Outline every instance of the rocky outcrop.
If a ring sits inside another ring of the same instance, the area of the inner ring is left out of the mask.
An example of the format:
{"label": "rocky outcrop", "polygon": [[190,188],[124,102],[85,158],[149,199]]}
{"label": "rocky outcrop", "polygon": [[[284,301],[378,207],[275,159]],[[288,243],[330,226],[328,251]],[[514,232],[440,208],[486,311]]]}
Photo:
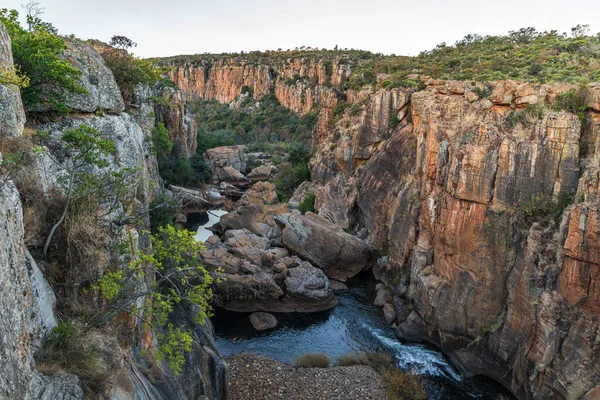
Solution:
{"label": "rocky outcrop", "polygon": [[340,97],[338,91],[350,74],[352,61],[337,59],[332,60],[308,58],[295,58],[265,63],[249,62],[240,58],[207,60],[199,62],[176,63],[170,73],[171,78],[182,91],[187,100],[197,99],[216,100],[224,104],[230,104],[247,88],[252,88],[253,99],[260,100],[263,96],[272,92],[283,106],[301,115],[305,114],[312,110],[319,109],[317,129],[318,136],[326,136],[331,122],[334,117],[334,109]]}
{"label": "rocky outcrop", "polygon": [[248,179],[253,182],[262,181],[266,181],[272,178],[274,178],[278,171],[277,167],[273,165],[263,165],[253,169],[247,176]]}
{"label": "rocky outcrop", "polygon": [[[57,324],[54,316],[55,294],[24,245],[23,214],[18,192],[9,180],[0,182],[0,230],[4,230],[0,235],[0,305],[2,348],[0,371],[0,398],[42,400],[53,399],[78,400],[84,397],[83,386],[78,377],[63,373],[46,376],[35,371],[33,351],[41,345],[42,336]],[[102,214],[104,219],[114,217],[114,213],[125,216],[138,211],[135,222],[148,229],[147,212],[159,186],[156,160],[151,149],[150,135],[156,121],[151,115],[153,108],[148,102],[152,91],[148,88],[137,88],[136,93],[136,105],[127,113],[123,112],[123,101],[113,76],[93,49],[84,43],[69,39],[66,56],[73,65],[82,71],[82,83],[88,90],[88,94],[69,98],[67,103],[78,113],[62,117],[58,121],[35,127],[57,137],[67,130],[84,124],[98,130],[104,138],[112,139],[117,149],[107,159],[111,172],[125,167],[133,174],[125,179],[130,185],[125,195],[117,197],[114,203],[100,206],[105,210],[111,209],[111,215]],[[135,320],[122,319],[119,341],[105,351],[121,357],[106,386],[99,389],[101,397],[110,392],[113,399],[177,399],[206,398],[222,400],[227,398],[226,366],[218,354],[214,340],[214,333],[209,322],[201,326],[194,323],[190,310],[177,310],[172,317],[173,323],[193,328],[192,352],[186,354],[186,362],[181,376],[175,376],[166,363],[154,361],[156,338],[150,329],[140,327]],[[51,164],[46,156],[40,156],[28,172],[39,199],[27,205],[29,218],[43,224],[46,217],[45,201],[57,197],[61,172]],[[95,282],[104,272],[102,262],[94,260],[93,265],[80,265],[80,270],[94,270],[85,280]],[[125,236],[138,238],[137,227],[120,225],[116,229]],[[112,244],[103,239],[96,244],[101,251],[111,252]],[[14,109],[2,113],[3,123],[6,115],[17,115],[20,102],[8,105]],[[82,281],[69,280],[54,287],[77,287]],[[137,283],[147,286],[154,277],[145,277]],[[69,294],[61,293],[62,306]],[[47,149],[56,156],[57,148]],[[141,241],[135,240],[136,246],[142,246]]]}
{"label": "rocky outcrop", "polygon": [[[101,55],[91,46],[84,42],[77,39],[63,38],[67,47],[64,54],[64,58],[74,67],[81,71],[80,86],[84,88],[87,93],[77,94],[72,94],[66,97],[65,104],[74,111],[93,113],[97,112],[118,113],[123,111],[125,107],[121,93],[112,72],[106,65]],[[33,111],[46,111],[43,107]]]}
{"label": "rocky outcrop", "polygon": [[371,250],[368,245],[356,237],[346,233],[338,226],[308,211],[306,215],[287,214],[279,215],[275,219],[282,229],[282,242],[286,248],[311,262],[324,271],[329,278],[338,280],[343,282],[359,273],[368,266],[372,255]]}
{"label": "rocky outcrop", "polygon": [[56,399],[75,400],[83,400],[83,392],[78,378],[68,374],[60,374],[52,376],[44,376],[35,370],[34,352],[40,346],[43,335],[56,325],[56,319],[54,315],[54,293],[24,246],[24,231],[21,201],[12,181],[0,182],[0,294],[0,318],[4,321],[0,325],[0,335],[2,339],[2,353],[0,367],[0,399],[15,399],[28,398],[34,400]]}
{"label": "rocky outcrop", "polygon": [[248,181],[244,174],[246,170],[246,154],[248,150],[246,146],[240,145],[236,146],[229,146],[217,147],[206,151],[203,156],[204,160],[210,167],[215,177],[221,182],[229,183],[238,186],[247,186]]}
{"label": "rocky outcrop", "polygon": [[195,153],[197,146],[197,133],[198,127],[194,119],[188,115],[182,93],[182,91],[167,87],[163,89],[156,89],[160,92],[157,97],[161,100],[155,103],[156,117],[157,122],[163,123],[169,132],[169,139],[173,145],[172,150],[172,155],[177,158],[182,157],[189,157]]}
{"label": "rocky outcrop", "polygon": [[[596,387],[599,358],[593,349],[598,328],[597,259],[598,158],[597,147],[598,117],[594,108],[597,86],[590,85],[586,99],[590,109],[583,124],[571,113],[549,111],[556,96],[574,88],[568,85],[532,85],[509,81],[495,83],[489,98],[480,98],[481,84],[426,79],[427,89],[405,97],[391,93],[376,93],[365,100],[360,93],[350,101],[364,104],[356,115],[346,114],[320,143],[311,165],[312,178],[322,185],[317,191],[316,210],[342,226],[347,223],[368,236],[368,242],[385,253],[374,268],[375,275],[385,284],[377,297],[389,322],[399,323],[398,336],[413,340],[426,340],[438,346],[460,364],[467,374],[485,374],[502,383],[520,398],[577,398]],[[564,208],[564,213],[555,217],[542,205],[575,192],[576,205]],[[395,124],[377,126],[392,115]],[[325,185],[337,196],[326,195]]]}
{"label": "rocky outcrop", "polygon": [[310,264],[295,257],[291,257],[285,249],[278,247],[271,247],[270,240],[246,230],[227,230],[221,241],[217,239],[208,241],[212,244],[201,254],[204,264],[221,278],[216,286],[217,305],[233,311],[252,312],[256,311],[277,312],[310,312],[326,310],[338,305],[327,278],[323,272]]}
{"label": "rocky outcrop", "polygon": [[[4,84],[0,81],[0,139],[8,137],[16,137],[22,134],[25,122],[25,114],[18,87],[14,85]],[[14,71],[14,66],[12,54],[10,38],[6,29],[2,23],[0,23],[0,76],[9,75]]]}
{"label": "rocky outcrop", "polygon": [[3,322],[0,326],[0,334],[2,338],[2,361],[0,365],[0,398],[24,398],[28,388],[29,381],[34,372],[33,350],[35,343],[41,336],[41,323],[32,292],[30,279],[28,274],[23,241],[24,231],[22,223],[22,209],[18,193],[11,181],[0,183],[0,294],[0,317]]}

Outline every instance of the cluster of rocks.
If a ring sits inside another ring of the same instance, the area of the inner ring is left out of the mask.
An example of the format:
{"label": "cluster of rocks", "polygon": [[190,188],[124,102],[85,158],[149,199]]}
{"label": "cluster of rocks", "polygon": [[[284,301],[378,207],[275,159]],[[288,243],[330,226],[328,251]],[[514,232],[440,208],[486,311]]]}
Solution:
{"label": "cluster of rocks", "polygon": [[206,266],[220,277],[216,284],[215,297],[218,305],[231,311],[246,312],[312,312],[326,310],[336,306],[337,302],[330,279],[343,281],[355,275],[370,265],[372,252],[368,245],[320,216],[310,213],[303,215],[289,209],[287,205],[278,202],[274,184],[267,182],[259,182],[246,192],[231,212],[223,216],[215,230],[221,236],[213,235],[207,241],[201,255]]}
{"label": "cluster of rocks", "polygon": [[210,167],[213,174],[212,184],[219,184],[222,190],[228,190],[228,195],[239,198],[243,194],[243,190],[257,182],[270,180],[276,175],[278,171],[277,167],[268,161],[270,157],[266,157],[261,153],[257,153],[251,154],[251,158],[258,161],[260,165],[252,169],[246,174],[248,167],[248,160],[250,157],[247,146],[242,145],[235,146],[223,146],[210,149],[205,152],[203,156],[204,160]]}

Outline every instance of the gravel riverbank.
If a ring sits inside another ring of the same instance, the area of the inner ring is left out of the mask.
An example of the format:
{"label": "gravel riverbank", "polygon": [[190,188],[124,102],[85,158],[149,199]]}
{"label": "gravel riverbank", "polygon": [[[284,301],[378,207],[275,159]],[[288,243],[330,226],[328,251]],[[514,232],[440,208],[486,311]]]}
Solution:
{"label": "gravel riverbank", "polygon": [[269,358],[252,354],[245,353],[231,356],[226,359],[231,373],[229,389],[229,399],[234,400],[353,400],[386,400],[385,391],[380,375],[372,368],[367,366],[338,367],[320,368],[295,368],[291,366]]}

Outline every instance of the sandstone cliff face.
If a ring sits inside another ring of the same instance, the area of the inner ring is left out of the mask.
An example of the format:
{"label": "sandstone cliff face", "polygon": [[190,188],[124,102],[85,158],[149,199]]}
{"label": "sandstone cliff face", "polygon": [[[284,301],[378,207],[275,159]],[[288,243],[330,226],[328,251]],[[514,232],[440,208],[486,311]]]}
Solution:
{"label": "sandstone cliff face", "polygon": [[[600,86],[590,84],[586,100],[588,108],[584,122],[573,114],[549,111],[556,96],[575,87],[567,85],[531,85],[512,81],[496,82],[485,99],[479,96],[489,89],[479,83],[425,80],[428,89],[416,93],[403,89],[338,93],[325,85],[320,64],[291,61],[269,66],[229,60],[200,66],[186,65],[174,69],[173,78],[189,97],[231,102],[245,86],[253,87],[256,100],[272,89],[282,105],[303,114],[318,102],[322,110],[313,143],[317,151],[311,163],[312,184],[302,189],[316,192],[318,213],[343,228],[349,227],[385,254],[374,269],[375,274],[393,293],[393,302],[384,305],[390,320],[396,319],[399,337],[432,342],[459,363],[467,374],[482,374],[495,378],[522,399],[562,399],[593,398],[600,380],[599,332],[600,288],[599,229],[600,185]],[[543,199],[560,198],[575,192],[575,202],[555,218],[527,219]],[[352,106],[335,126],[331,126],[335,104],[343,96]],[[330,83],[340,88],[348,69],[333,67]],[[296,75],[307,77],[290,84],[284,80]]]}
{"label": "sandstone cliff face", "polygon": [[188,115],[185,106],[185,102],[181,91],[170,88],[158,89],[158,96],[161,100],[155,105],[156,115],[156,122],[162,122],[169,131],[169,138],[173,145],[172,152],[175,157],[189,157],[195,153],[197,146],[197,132],[198,128],[195,120]]}
{"label": "sandstone cliff face", "polygon": [[[597,353],[598,315],[598,203],[597,116],[592,108],[583,126],[576,116],[563,112],[531,112],[527,105],[552,101],[556,93],[568,91],[568,86],[527,85],[509,81],[497,83],[489,99],[479,99],[470,83],[429,81],[427,90],[413,94],[405,101],[380,102],[376,99],[394,97],[388,92],[374,94],[358,116],[346,115],[331,132],[328,139],[333,145],[321,145],[311,165],[314,178],[325,187],[358,179],[358,184],[346,192],[357,193],[355,216],[350,222],[358,231],[365,230],[371,243],[385,252],[374,272],[393,292],[395,309],[399,336],[432,342],[458,362],[468,373],[489,375],[509,388],[520,398],[578,398],[594,388],[600,378],[600,358]],[[576,192],[576,204],[565,209],[560,227],[552,221],[530,223],[523,221],[523,209],[531,206],[532,200]],[[386,127],[376,135],[366,115],[375,115],[374,120],[397,114],[397,128]],[[351,209],[344,198],[328,206],[326,211]],[[524,113],[516,123],[514,111]],[[587,101],[593,107],[594,90]],[[409,104],[410,112],[402,111]]]}
{"label": "sandstone cliff face", "polygon": [[273,92],[283,106],[301,115],[308,113],[315,106],[320,105],[318,128],[319,135],[326,135],[334,115],[333,110],[338,101],[338,88],[343,84],[350,73],[350,66],[338,60],[331,61],[308,59],[288,59],[272,65],[256,63],[238,59],[234,59],[175,66],[170,73],[172,79],[185,95],[186,100],[198,99],[216,100],[222,103],[230,103],[241,94],[244,87],[252,87],[255,100],[259,100],[265,95]]}

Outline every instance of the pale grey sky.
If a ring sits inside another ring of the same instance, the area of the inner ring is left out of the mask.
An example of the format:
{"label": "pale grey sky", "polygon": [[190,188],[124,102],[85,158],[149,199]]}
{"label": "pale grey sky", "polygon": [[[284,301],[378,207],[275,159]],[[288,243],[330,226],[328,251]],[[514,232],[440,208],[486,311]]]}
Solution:
{"label": "pale grey sky", "polygon": [[[333,48],[336,44],[343,48],[357,48],[389,54],[415,55],[442,42],[450,44],[470,33],[499,34],[522,27],[533,26],[540,30],[556,29],[560,32],[569,32],[572,25],[589,23],[593,34],[600,31],[600,0],[416,0],[231,0],[227,1],[187,0],[39,0],[47,10],[44,19],[54,24],[62,34],[73,34],[83,39],[94,38],[106,41],[114,34],[125,35],[137,42],[136,55],[146,57],[210,52],[214,53],[272,49],[304,46]],[[0,8],[19,8],[27,0],[2,0]]]}

